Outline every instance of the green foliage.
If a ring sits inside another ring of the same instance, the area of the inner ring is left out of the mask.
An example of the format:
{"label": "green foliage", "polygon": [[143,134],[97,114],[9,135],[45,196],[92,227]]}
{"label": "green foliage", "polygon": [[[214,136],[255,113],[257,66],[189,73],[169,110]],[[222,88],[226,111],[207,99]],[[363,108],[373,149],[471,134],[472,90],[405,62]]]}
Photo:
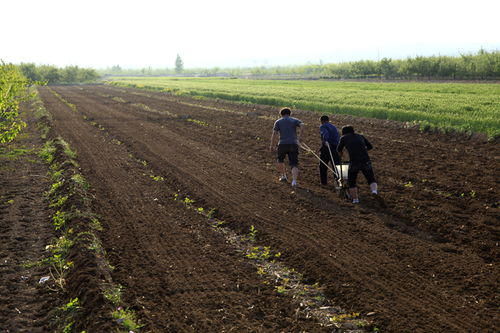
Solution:
{"label": "green foliage", "polygon": [[62,236],[57,239],[54,244],[46,246],[46,249],[51,251],[51,256],[41,262],[48,265],[49,265],[49,270],[52,277],[57,287],[64,291],[65,287],[65,277],[69,269],[73,266],[73,262],[69,262],[65,259],[74,243],[68,236],[72,233],[71,229]]}
{"label": "green foliage", "polygon": [[89,183],[86,180],[81,174],[76,174],[71,177],[71,179],[72,181],[79,186],[84,190],[87,191],[90,187]]}
{"label": "green foliage", "polygon": [[66,312],[73,312],[80,308],[81,308],[80,305],[78,297],[72,299],[66,304],[61,307],[62,310]]}
{"label": "green foliage", "polygon": [[275,289],[277,293],[278,292],[280,294],[285,294],[287,290],[286,287],[287,286],[281,285],[279,287],[278,285]]}
{"label": "green foliage", "polygon": [[120,324],[126,329],[130,331],[136,330],[144,326],[145,325],[138,324],[137,321],[137,317],[134,311],[130,309],[120,307],[112,313],[114,319],[115,318],[119,324]]}
{"label": "green foliage", "polygon": [[104,291],[104,297],[112,303],[112,304],[117,305],[121,303],[122,299],[122,295],[123,287],[119,284],[114,286],[110,286],[109,288]]}
{"label": "green foliage", "polygon": [[60,308],[65,314],[67,320],[70,320],[69,323],[66,324],[63,329],[63,333],[69,333],[73,332],[74,321],[71,320],[74,315],[76,314],[74,313],[80,309],[81,309],[80,303],[78,297],[77,298],[69,299],[71,300]]}
{"label": "green foliage", "polygon": [[6,149],[0,148],[0,157],[3,158],[14,160],[21,156],[31,153],[32,151],[31,149],[23,148],[18,148]]}
{"label": "green foliage", "polygon": [[73,327],[74,323],[73,321],[69,323],[63,328],[63,333],[69,333],[73,332]]}
{"label": "green foliage", "polygon": [[211,208],[211,210],[210,208],[206,214],[207,218],[209,218],[210,219],[215,217],[216,213],[217,212],[215,208]]}
{"label": "green foliage", "polygon": [[360,315],[360,313],[348,313],[344,314],[336,315],[330,318],[330,321],[335,322],[343,322],[347,320],[358,318]]}
{"label": "green foliage", "polygon": [[195,119],[189,118],[185,120],[189,121],[187,122],[192,122],[198,125],[203,126],[209,126],[209,124],[203,121]]}
{"label": "green foliage", "polygon": [[476,80],[489,79],[500,79],[500,51],[487,51],[482,49],[475,53],[456,56],[431,56],[427,57],[419,56],[400,59],[383,58],[379,61],[363,60],[342,63],[312,64],[293,66],[285,66],[229,68],[199,68],[185,69],[182,63],[182,70],[177,67],[165,69],[122,69],[117,65],[99,72],[104,75],[175,75],[181,73],[186,76],[263,77],[323,78],[338,79],[380,78],[393,79],[440,79],[453,80],[472,79]]}
{"label": "green foliage", "polygon": [[81,68],[77,66],[68,66],[64,68],[59,68],[54,66],[46,65],[37,66],[32,63],[23,63],[18,66],[25,77],[34,82],[46,82],[47,84],[70,83],[87,83],[96,81],[99,77],[99,74],[93,69],[85,68]]}
{"label": "green foliage", "polygon": [[51,184],[49,191],[45,194],[50,197],[51,196],[55,195],[64,184],[64,182],[62,179]]}
{"label": "green foliage", "polygon": [[59,208],[63,206],[69,198],[68,194],[57,198],[53,201],[52,202],[49,206],[49,207],[54,208]]}
{"label": "green foliage", "polygon": [[[50,88],[48,88],[51,93],[64,103],[74,111],[77,111],[76,105],[73,104],[69,102],[58,93],[52,89]],[[65,141],[61,139],[60,139],[60,141]]]}
{"label": "green foliage", "polygon": [[39,153],[39,156],[47,163],[51,165],[55,157],[56,148],[53,141],[46,141]]}
{"label": "green foliage", "polygon": [[19,104],[22,100],[26,100],[29,96],[27,89],[29,82],[17,68],[13,65],[0,62],[0,143],[11,142],[26,125],[19,117]]}
{"label": "green foliage", "polygon": [[160,176],[158,176],[150,175],[150,178],[155,181],[157,182],[161,182],[165,180],[164,177]]}
{"label": "green foliage", "polygon": [[123,78],[116,78],[115,85],[153,87],[157,90],[174,91],[178,94],[225,99],[235,101],[280,106],[286,105],[298,109],[392,120],[420,124],[421,130],[438,129],[448,132],[453,131],[468,133],[483,133],[492,138],[500,136],[500,91],[497,84],[422,83],[418,82],[399,83],[293,80],[257,80],[214,78]]}
{"label": "green foliage", "polygon": [[191,199],[190,198],[186,196],[183,200],[183,203],[187,206],[192,206],[195,202],[195,200]]}
{"label": "green foliage", "polygon": [[56,230],[58,230],[62,228],[68,221],[72,216],[73,215],[67,212],[62,212],[58,210],[53,216],[52,219],[54,225]]}
{"label": "green foliage", "polygon": [[47,140],[47,137],[50,131],[50,123],[52,120],[52,116],[46,109],[40,97],[37,89],[33,87],[32,92],[33,90],[33,98],[31,108],[34,112],[35,118],[37,121],[36,125],[40,132],[41,139]]}
{"label": "green foliage", "polygon": [[270,247],[266,246],[262,247],[258,246],[255,247],[254,246],[246,256],[247,258],[257,260],[268,260],[273,257],[271,253]]}
{"label": "green foliage", "polygon": [[250,228],[249,237],[249,238],[251,241],[255,241],[256,239],[256,238],[258,231],[254,226],[253,224]]}
{"label": "green foliage", "polygon": [[178,53],[175,62],[175,69],[176,73],[182,73],[184,68],[184,65],[182,60],[179,54]]}
{"label": "green foliage", "polygon": [[127,101],[120,97],[114,97],[111,99],[120,103],[126,103]]}

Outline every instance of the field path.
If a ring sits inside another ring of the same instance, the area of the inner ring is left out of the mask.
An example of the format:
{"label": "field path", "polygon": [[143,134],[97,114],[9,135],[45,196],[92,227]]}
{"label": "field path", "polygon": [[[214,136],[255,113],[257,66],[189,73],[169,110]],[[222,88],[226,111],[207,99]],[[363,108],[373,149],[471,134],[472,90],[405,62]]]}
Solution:
{"label": "field path", "polygon": [[[474,147],[446,137],[418,133],[387,122],[364,120],[355,123],[376,147],[372,156],[389,209],[383,209],[362,190],[362,205],[357,208],[335,196],[331,189],[318,187],[317,166],[312,156],[302,154],[300,188],[295,190],[277,181],[273,157],[266,149],[276,111],[270,108],[178,98],[156,93],[102,86],[52,88],[76,108],[75,112],[45,88],[39,90],[47,108],[54,115],[56,131],[76,147],[84,176],[91,182],[96,199],[95,211],[103,216],[105,231],[104,244],[117,270],[114,279],[126,287],[126,293],[141,312],[152,330],[185,329],[216,331],[236,327],[241,331],[311,330],[313,323],[293,316],[295,308],[283,298],[260,286],[257,275],[199,216],[189,213],[170,199],[173,191],[188,195],[204,207],[214,207],[231,228],[245,234],[253,224],[259,232],[259,242],[282,252],[285,263],[303,273],[309,282],[321,282],[333,302],[355,312],[374,312],[377,325],[390,332],[470,332],[493,329],[497,324],[498,292],[498,225],[498,191],[494,172],[481,173],[473,166],[487,165],[498,170],[497,145],[472,142]],[[307,124],[304,141],[315,147],[317,143],[317,113],[301,112],[295,114]],[[340,125],[357,120],[347,117],[334,117],[334,123]],[[153,182],[145,169],[165,178],[165,182]],[[148,167],[142,167],[133,158],[146,162]],[[471,168],[463,168],[464,160]]]}

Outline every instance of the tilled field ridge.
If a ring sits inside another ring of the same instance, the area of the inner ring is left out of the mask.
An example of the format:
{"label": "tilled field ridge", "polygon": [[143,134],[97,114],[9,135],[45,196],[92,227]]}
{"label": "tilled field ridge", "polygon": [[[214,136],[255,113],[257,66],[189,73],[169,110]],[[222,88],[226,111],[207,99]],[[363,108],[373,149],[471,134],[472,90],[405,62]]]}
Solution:
{"label": "tilled field ridge", "polygon": [[[51,88],[77,108],[71,108],[45,88],[39,90],[46,107],[54,115],[54,129],[77,149],[83,173],[92,185],[96,201],[95,211],[103,217],[104,244],[116,269],[114,280],[125,286],[129,304],[135,305],[152,331],[230,331],[319,331],[323,328],[300,315],[293,303],[261,283],[252,267],[240,256],[195,213],[187,211],[169,198],[175,191],[187,195],[206,207],[214,207],[230,228],[245,234],[253,224],[259,232],[259,241],[283,253],[282,261],[305,274],[306,279],[325,286],[330,300],[356,312],[375,312],[374,318],[378,326],[390,332],[460,332],[493,331],[498,325],[498,224],[498,190],[499,148],[494,143],[466,142],[434,134],[423,134],[386,122],[332,116],[333,123],[339,127],[351,121],[375,146],[372,156],[383,194],[390,208],[383,209],[361,189],[361,207],[355,207],[337,197],[330,188],[318,187],[317,162],[309,155],[301,154],[300,187],[295,190],[277,181],[273,156],[265,151],[277,111],[271,108],[174,97],[158,93],[101,86]],[[299,110],[294,115],[306,122],[305,142],[312,146],[318,139],[318,114]],[[153,181],[145,169],[166,180],[161,182]]]}
{"label": "tilled field ridge", "polygon": [[28,126],[13,142],[2,147],[0,151],[0,332],[46,332],[50,330],[51,318],[51,310],[57,305],[57,296],[47,290],[43,284],[39,283],[40,279],[47,274],[46,268],[34,265],[43,259],[47,253],[45,246],[56,236],[50,223],[50,213],[44,195],[50,184],[47,174],[48,168],[37,155],[38,150],[42,143],[36,128],[36,123],[33,114],[23,114]]}

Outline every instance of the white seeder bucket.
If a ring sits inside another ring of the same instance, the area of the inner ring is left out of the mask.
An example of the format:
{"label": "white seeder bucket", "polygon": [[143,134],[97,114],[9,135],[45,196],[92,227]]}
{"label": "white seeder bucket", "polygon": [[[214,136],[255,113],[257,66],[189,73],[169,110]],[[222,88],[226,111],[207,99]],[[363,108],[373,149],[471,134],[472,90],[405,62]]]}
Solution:
{"label": "white seeder bucket", "polygon": [[342,179],[347,180],[348,178],[348,174],[349,164],[345,163],[344,164],[338,165],[335,166],[338,174],[340,175]]}

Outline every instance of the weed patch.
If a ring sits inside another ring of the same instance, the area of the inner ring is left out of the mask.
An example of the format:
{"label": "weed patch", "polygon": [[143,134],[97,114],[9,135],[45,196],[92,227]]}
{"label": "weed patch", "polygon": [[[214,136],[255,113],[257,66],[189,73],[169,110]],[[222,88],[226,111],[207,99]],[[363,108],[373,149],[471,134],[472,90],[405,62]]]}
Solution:
{"label": "weed patch", "polygon": [[53,141],[51,140],[50,140],[45,142],[44,146],[42,148],[39,152],[39,156],[48,164],[52,164],[53,161],[55,157],[56,148]]}
{"label": "weed patch", "polygon": [[190,122],[194,123],[200,126],[208,127],[209,125],[209,124],[203,121],[195,119],[189,118],[187,119],[185,119],[189,122]]}
{"label": "weed patch", "polygon": [[23,148],[14,148],[8,149],[4,148],[0,148],[0,158],[6,158],[4,159],[14,160],[22,156],[32,153],[33,149]]}
{"label": "weed patch", "polygon": [[124,327],[124,328],[130,332],[138,329],[144,326],[144,325],[137,324],[137,317],[134,311],[127,308],[118,307],[113,313],[113,318],[115,318],[118,324],[119,324]]}

